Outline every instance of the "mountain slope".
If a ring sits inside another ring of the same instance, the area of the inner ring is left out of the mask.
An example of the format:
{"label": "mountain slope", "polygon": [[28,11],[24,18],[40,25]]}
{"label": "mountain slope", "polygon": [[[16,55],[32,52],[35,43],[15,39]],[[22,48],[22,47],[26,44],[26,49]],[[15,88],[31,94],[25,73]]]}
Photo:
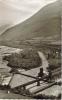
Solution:
{"label": "mountain slope", "polygon": [[0,35],[7,30],[10,26],[10,24],[4,24],[6,25],[1,25],[0,28]]}
{"label": "mountain slope", "polygon": [[60,26],[61,28],[60,21],[61,21],[60,18],[60,6],[58,2],[57,0],[57,2],[50,4],[41,9],[40,11],[30,18],[24,22],[11,28],[6,31],[0,36],[0,40],[3,41],[1,40],[8,41],[17,41],[29,39],[36,37],[46,37],[51,36],[52,37],[56,35],[57,35],[57,39],[60,39]]}

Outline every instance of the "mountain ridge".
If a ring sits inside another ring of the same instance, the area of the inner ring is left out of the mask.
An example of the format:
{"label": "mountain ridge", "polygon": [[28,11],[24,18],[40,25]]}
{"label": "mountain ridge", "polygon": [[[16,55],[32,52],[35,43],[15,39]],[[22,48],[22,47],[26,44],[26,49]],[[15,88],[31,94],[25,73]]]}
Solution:
{"label": "mountain ridge", "polygon": [[53,37],[55,34],[58,35],[58,39],[60,39],[60,25],[61,21],[60,17],[61,19],[60,14],[60,6],[57,0],[56,2],[55,2],[51,4],[49,4],[41,9],[40,11],[33,16],[22,23],[14,26],[14,27],[11,28],[6,30],[1,36],[0,39],[1,40],[5,39],[3,40],[6,41],[19,41],[27,39],[30,39],[36,37],[41,37],[39,36],[43,37],[42,36],[46,37],[51,36]]}

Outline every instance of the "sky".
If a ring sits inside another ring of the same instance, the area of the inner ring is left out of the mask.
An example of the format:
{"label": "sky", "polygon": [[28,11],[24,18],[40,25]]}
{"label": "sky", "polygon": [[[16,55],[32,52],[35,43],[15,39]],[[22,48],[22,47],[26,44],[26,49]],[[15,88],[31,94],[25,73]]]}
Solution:
{"label": "sky", "polygon": [[55,0],[0,0],[0,27],[1,25],[12,24],[16,24],[21,22],[27,19],[33,15],[37,12],[43,7],[48,4],[57,1]]}

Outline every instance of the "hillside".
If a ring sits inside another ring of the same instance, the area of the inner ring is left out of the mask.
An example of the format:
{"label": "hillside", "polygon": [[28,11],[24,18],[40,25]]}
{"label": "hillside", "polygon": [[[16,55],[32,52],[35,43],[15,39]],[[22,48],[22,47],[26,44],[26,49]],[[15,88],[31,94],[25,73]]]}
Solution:
{"label": "hillside", "polygon": [[2,40],[7,41],[12,41],[10,42],[14,41],[18,41],[25,40],[38,37],[44,37],[45,40],[45,37],[50,37],[48,36],[52,37],[53,40],[53,38],[56,34],[57,40],[60,40],[60,26],[61,28],[60,21],[61,21],[60,18],[60,6],[58,2],[59,1],[55,2],[46,6],[40,10],[40,11],[30,18],[22,23],[15,26],[11,28],[6,30],[0,37],[0,41],[4,41]]}
{"label": "hillside", "polygon": [[0,28],[0,35],[7,30],[10,26],[10,24],[4,24],[6,25],[1,25]]}

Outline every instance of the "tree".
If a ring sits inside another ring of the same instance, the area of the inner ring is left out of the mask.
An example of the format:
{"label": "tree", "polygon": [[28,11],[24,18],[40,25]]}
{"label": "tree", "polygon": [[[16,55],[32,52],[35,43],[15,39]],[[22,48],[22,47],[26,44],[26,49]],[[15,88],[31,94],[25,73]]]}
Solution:
{"label": "tree", "polygon": [[24,49],[23,51],[18,54],[17,53],[13,53],[9,56],[8,65],[9,66],[13,68],[21,68],[29,70],[29,69],[39,67],[41,63],[41,60],[36,50],[32,49]]}

